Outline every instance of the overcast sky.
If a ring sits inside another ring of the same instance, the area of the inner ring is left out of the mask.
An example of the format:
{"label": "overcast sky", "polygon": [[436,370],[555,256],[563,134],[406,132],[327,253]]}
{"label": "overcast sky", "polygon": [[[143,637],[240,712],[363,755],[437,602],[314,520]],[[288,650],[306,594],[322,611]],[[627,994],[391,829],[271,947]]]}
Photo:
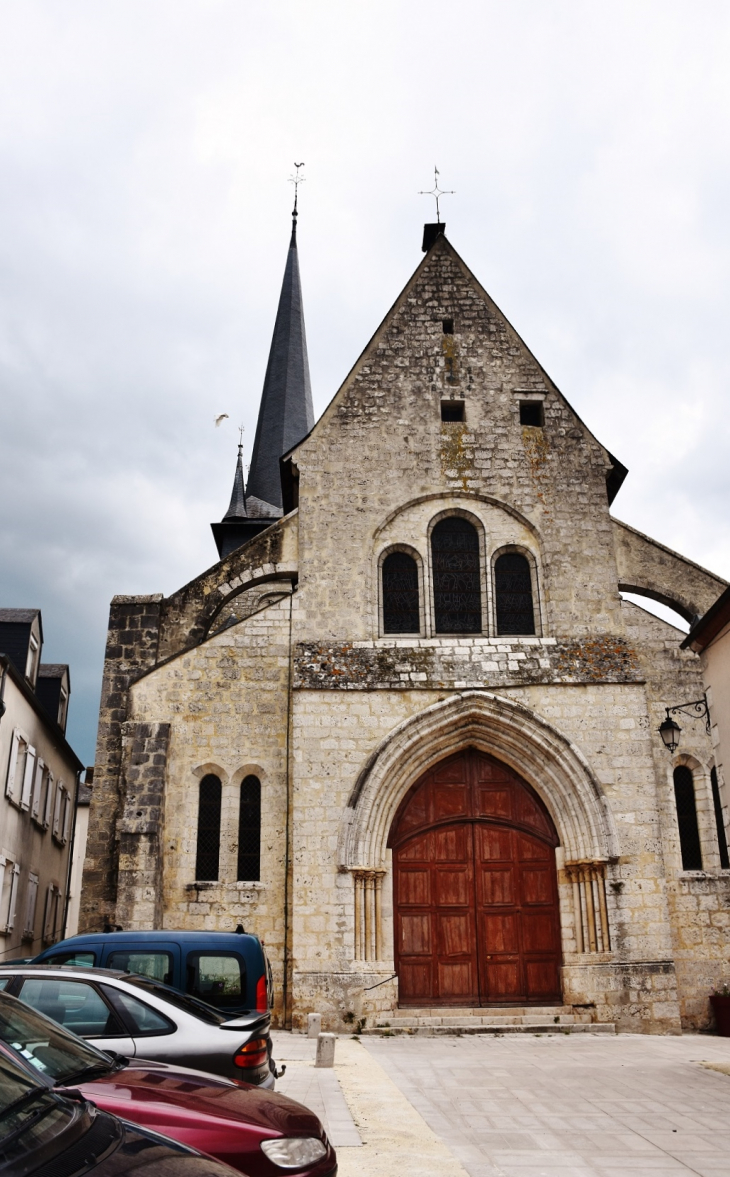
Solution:
{"label": "overcast sky", "polygon": [[228,506],[240,421],[250,448],[288,241],[292,161],[306,161],[299,243],[315,410],[320,414],[420,259],[421,226],[434,210],[418,190],[431,187],[434,163],[440,167],[448,236],[588,425],[631,470],[613,509],[619,517],[730,579],[728,263],[730,208],[730,7],[725,0],[510,0],[347,0],[275,0],[1,0],[0,25],[0,605],[41,607],[45,632],[44,660],[71,664],[70,739],[85,762],[92,763],[108,603],[114,593],[172,592],[215,561],[210,525]]}

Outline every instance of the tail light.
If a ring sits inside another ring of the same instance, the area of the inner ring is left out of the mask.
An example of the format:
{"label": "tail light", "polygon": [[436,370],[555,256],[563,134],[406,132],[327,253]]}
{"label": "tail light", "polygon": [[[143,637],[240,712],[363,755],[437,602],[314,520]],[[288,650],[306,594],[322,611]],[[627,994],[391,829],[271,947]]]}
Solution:
{"label": "tail light", "polygon": [[242,1068],[251,1068],[258,1067],[266,1063],[268,1058],[267,1042],[265,1038],[255,1038],[239,1048],[233,1060],[235,1065]]}
{"label": "tail light", "polygon": [[268,1008],[268,1000],[266,978],[263,973],[257,982],[256,991],[256,1011],[266,1011]]}

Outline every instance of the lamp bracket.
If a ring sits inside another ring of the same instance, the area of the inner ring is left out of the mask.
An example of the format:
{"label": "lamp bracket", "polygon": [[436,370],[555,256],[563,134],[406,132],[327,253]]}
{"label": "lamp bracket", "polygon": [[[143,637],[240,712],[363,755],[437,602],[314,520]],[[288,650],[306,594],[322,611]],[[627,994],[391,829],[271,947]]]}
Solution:
{"label": "lamp bracket", "polygon": [[680,713],[687,715],[692,718],[704,719],[707,733],[710,734],[711,730],[711,723],[709,710],[706,696],[704,693],[701,699],[666,708],[665,707],[667,719],[673,714]]}

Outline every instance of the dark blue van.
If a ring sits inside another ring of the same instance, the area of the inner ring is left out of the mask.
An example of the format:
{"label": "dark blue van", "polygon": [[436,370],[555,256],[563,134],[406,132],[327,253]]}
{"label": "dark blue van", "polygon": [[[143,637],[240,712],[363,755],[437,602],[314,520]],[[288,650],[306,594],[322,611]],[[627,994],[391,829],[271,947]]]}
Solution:
{"label": "dark blue van", "polygon": [[34,958],[33,963],[72,966],[108,968],[147,976],[206,1002],[233,1016],[251,1010],[265,1011],[271,1008],[273,996],[270,966],[261,941],[254,935],[242,932],[148,931],[115,931],[78,935],[55,944]]}

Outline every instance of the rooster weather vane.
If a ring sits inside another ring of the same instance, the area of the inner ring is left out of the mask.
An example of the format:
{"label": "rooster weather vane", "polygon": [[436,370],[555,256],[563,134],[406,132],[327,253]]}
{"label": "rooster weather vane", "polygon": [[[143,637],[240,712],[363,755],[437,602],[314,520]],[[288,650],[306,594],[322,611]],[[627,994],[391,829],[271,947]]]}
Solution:
{"label": "rooster weather vane", "polygon": [[435,165],[434,170],[434,187],[430,190],[422,190],[417,194],[430,195],[434,197],[436,204],[437,223],[440,223],[440,213],[439,200],[441,196],[448,194],[455,194],[454,190],[441,190],[439,186],[439,170]]}

